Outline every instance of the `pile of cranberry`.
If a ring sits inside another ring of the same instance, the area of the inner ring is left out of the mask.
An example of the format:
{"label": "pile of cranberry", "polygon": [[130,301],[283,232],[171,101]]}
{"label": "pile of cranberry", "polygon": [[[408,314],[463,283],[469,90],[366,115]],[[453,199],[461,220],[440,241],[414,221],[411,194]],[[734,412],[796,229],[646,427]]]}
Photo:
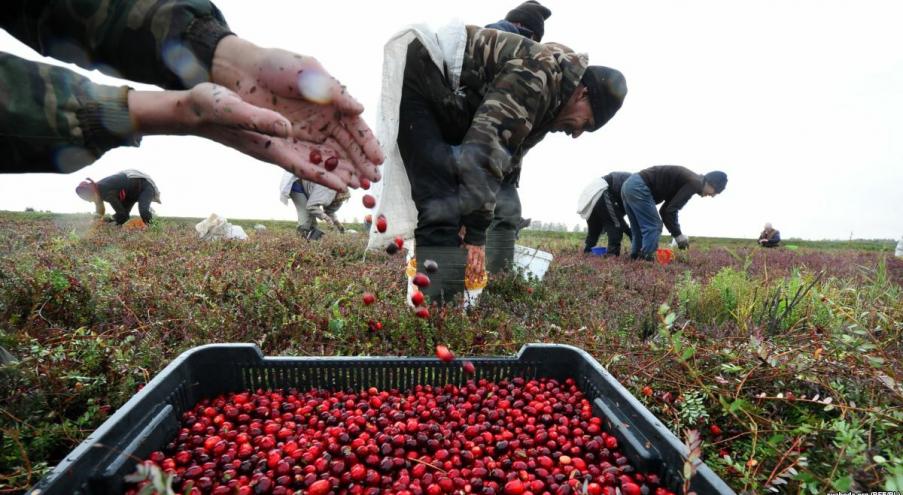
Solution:
{"label": "pile of cranberry", "polygon": [[[505,494],[674,495],[659,485],[659,476],[636,472],[619,450],[617,439],[602,430],[600,419],[592,416],[591,406],[572,379],[561,382],[551,379],[529,380],[515,378],[507,382],[471,381],[462,386],[418,386],[407,392],[371,389],[354,392],[315,390],[264,391],[233,393],[200,402],[182,416],[183,425],[176,438],[161,451],[153,452],[147,460],[173,476],[175,493],[206,494],[363,494],[432,495],[459,493]],[[134,494],[142,487],[133,485],[127,493]]]}

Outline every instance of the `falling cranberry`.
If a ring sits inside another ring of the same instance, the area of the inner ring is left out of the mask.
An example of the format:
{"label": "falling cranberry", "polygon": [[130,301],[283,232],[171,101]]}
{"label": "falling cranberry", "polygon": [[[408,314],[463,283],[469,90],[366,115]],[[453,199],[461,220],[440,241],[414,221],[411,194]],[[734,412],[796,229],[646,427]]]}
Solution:
{"label": "falling cranberry", "polygon": [[413,278],[412,283],[416,286],[422,288],[428,287],[430,284],[430,280],[428,276],[423,273],[417,272]]}
{"label": "falling cranberry", "polygon": [[322,155],[320,151],[316,149],[312,149],[310,152],[309,157],[309,161],[314,164],[318,164],[321,163],[322,159]]}
{"label": "falling cranberry", "polygon": [[396,254],[399,250],[398,246],[394,243],[389,243],[388,245],[387,243],[385,250],[387,254],[392,255]]}
{"label": "falling cranberry", "polygon": [[422,292],[420,291],[414,291],[412,295],[411,296],[411,301],[414,306],[420,306],[424,301],[424,296]]}
{"label": "falling cranberry", "polygon": [[324,168],[328,171],[332,171],[336,169],[338,165],[338,158],[334,156],[327,158],[324,164]]}
{"label": "falling cranberry", "polygon": [[722,431],[720,427],[716,424],[712,424],[711,426],[710,424],[710,431],[713,435],[718,436],[722,434]]}
{"label": "falling cranberry", "polygon": [[372,223],[372,215],[368,214],[364,217],[365,224],[366,223]]}
{"label": "falling cranberry", "polygon": [[435,261],[430,259],[426,259],[423,264],[424,270],[429,274],[435,274],[439,269],[438,263]]}
{"label": "falling cranberry", "polygon": [[476,374],[475,373],[475,367],[472,361],[464,361],[462,364],[462,368],[464,372],[470,375]]}
{"label": "falling cranberry", "polygon": [[370,188],[371,184],[370,180],[364,177],[362,177],[359,182],[360,182],[360,186],[362,190],[367,190]]}
{"label": "falling cranberry", "polygon": [[381,215],[377,218],[376,223],[376,225],[378,232],[383,233],[387,230],[387,221],[385,216]]}
{"label": "falling cranberry", "polygon": [[369,292],[365,292],[362,297],[363,303],[366,305],[370,305],[374,303],[376,299],[375,295],[374,294]]}
{"label": "falling cranberry", "polygon": [[449,362],[453,361],[455,357],[453,353],[449,350],[447,346],[441,344],[436,346],[435,351],[436,355],[440,360],[445,362]]}
{"label": "falling cranberry", "polygon": [[372,208],[376,205],[376,201],[374,197],[371,194],[367,194],[363,196],[362,201],[363,205],[367,208]]}
{"label": "falling cranberry", "polygon": [[400,249],[402,249],[404,245],[404,241],[402,237],[401,236],[395,236],[394,240],[395,245]]}
{"label": "falling cranberry", "polygon": [[416,310],[415,315],[420,318],[425,319],[429,318],[429,312],[428,308],[424,307],[421,307]]}

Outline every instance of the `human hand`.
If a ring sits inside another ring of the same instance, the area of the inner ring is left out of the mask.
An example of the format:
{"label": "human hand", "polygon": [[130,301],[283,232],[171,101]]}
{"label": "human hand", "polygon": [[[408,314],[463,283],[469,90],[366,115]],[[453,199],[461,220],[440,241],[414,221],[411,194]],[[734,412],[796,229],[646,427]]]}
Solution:
{"label": "human hand", "polygon": [[[479,246],[464,244],[467,251],[466,273],[470,274],[474,279],[481,278],[485,271],[485,246]],[[475,280],[470,281],[474,282]]]}
{"label": "human hand", "polygon": [[385,159],[378,142],[370,129],[360,116],[363,106],[353,98],[339,82],[326,71],[314,57],[300,55],[284,50],[259,47],[236,36],[228,36],[219,42],[215,52],[211,74],[212,80],[237,92],[247,103],[277,111],[291,121],[291,142],[298,147],[296,159],[304,164],[305,177],[317,181],[317,176],[310,171],[323,172],[323,168],[309,161],[310,149],[320,145],[333,151],[322,153],[323,157],[334,156],[339,157],[339,166],[331,173],[354,187],[359,186],[359,176],[375,181],[381,178],[377,166]]}
{"label": "human hand", "polygon": [[[313,147],[290,138],[291,123],[284,116],[273,110],[256,106],[245,101],[237,94],[222,86],[210,83],[202,83],[189,90],[181,91],[130,91],[128,97],[129,111],[137,132],[143,135],[163,134],[200,136],[230,147],[257,159],[278,165],[299,177],[305,178],[338,190],[344,190],[349,184],[348,180],[311,164],[308,157]],[[335,151],[323,149],[324,158],[335,155]]]}
{"label": "human hand", "polygon": [[675,240],[677,243],[679,249],[688,249],[689,245],[689,241],[687,236],[682,234],[676,237]]}

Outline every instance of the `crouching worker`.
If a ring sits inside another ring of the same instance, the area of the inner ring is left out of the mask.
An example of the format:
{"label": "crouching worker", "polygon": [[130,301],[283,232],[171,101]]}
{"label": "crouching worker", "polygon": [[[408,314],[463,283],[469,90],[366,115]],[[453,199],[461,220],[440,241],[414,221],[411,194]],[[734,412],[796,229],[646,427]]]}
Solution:
{"label": "crouching worker", "polygon": [[[631,259],[641,258],[648,261],[653,260],[658,248],[663,224],[674,238],[679,248],[684,249],[689,248],[689,239],[682,233],[678,220],[678,211],[695,195],[714,197],[725,189],[728,175],[720,171],[714,171],[701,175],[681,166],[654,166],[633,174],[622,185],[622,198],[631,226]],[[656,212],[656,206],[659,202],[663,204],[660,210]]]}
{"label": "crouching worker", "polygon": [[[600,129],[618,111],[628,90],[622,73],[606,67],[588,65],[587,58],[562,45],[536,43],[520,35],[473,26],[461,26],[442,31],[450,41],[441,48],[415,28],[413,37],[395,36],[407,44],[396,137],[383,142],[397,142],[397,151],[390,149],[388,161],[399,155],[409,184],[410,199],[416,207],[415,252],[419,272],[425,260],[436,260],[441,268],[424,292],[435,300],[454,301],[463,290],[466,282],[485,280],[487,265],[503,266],[513,259],[514,237],[521,224],[521,204],[516,190],[523,156],[550,132],[564,132],[573,137]],[[491,231],[505,249],[497,257],[490,252],[493,242],[487,242],[487,231]],[[383,99],[393,88],[384,85]],[[383,115],[382,122],[392,122],[391,116]],[[388,170],[385,188],[390,188]],[[397,215],[388,222],[399,221]]]}
{"label": "crouching worker", "polygon": [[578,207],[578,214],[587,220],[588,228],[585,242],[584,253],[589,253],[596,244],[602,232],[606,233],[608,243],[606,256],[620,256],[622,236],[631,237],[631,231],[625,219],[625,212],[621,196],[622,185],[630,176],[630,172],[612,172],[590,184],[581,195]]}
{"label": "crouching worker", "polygon": [[766,223],[762,232],[759,237],[758,242],[760,246],[769,248],[778,246],[781,242],[780,233],[778,230],[774,229],[771,223]]}
{"label": "crouching worker", "polygon": [[103,219],[105,212],[104,203],[110,203],[115,213],[112,220],[118,225],[124,225],[128,220],[132,209],[137,202],[141,219],[145,225],[149,225],[153,218],[153,212],[151,208],[151,202],[161,203],[159,189],[149,176],[137,170],[129,169],[105,178],[96,183],[89,178],[79,184],[76,189],[76,194],[84,200],[95,204],[95,213]]}
{"label": "crouching worker", "polygon": [[349,192],[338,192],[328,187],[306,180],[298,179],[294,174],[286,172],[283,176],[281,187],[281,200],[285,205],[290,198],[296,208],[298,220],[297,232],[308,240],[319,240],[325,233],[317,228],[318,219],[332,225],[340,233],[344,232],[344,227],[338,219],[335,214],[349,198]]}

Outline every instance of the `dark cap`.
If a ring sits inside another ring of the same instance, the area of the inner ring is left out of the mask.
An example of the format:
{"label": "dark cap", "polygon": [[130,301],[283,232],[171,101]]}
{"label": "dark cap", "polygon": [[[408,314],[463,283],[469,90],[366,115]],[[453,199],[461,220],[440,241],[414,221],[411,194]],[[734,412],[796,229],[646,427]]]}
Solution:
{"label": "dark cap", "polygon": [[506,14],[505,20],[514,23],[518,23],[522,25],[533,33],[537,41],[541,41],[544,34],[544,21],[551,16],[551,11],[536,0],[528,0]]}
{"label": "dark cap", "polygon": [[728,179],[726,173],[719,171],[712,171],[705,174],[704,178],[706,184],[710,184],[713,186],[715,193],[719,194],[725,189]]}
{"label": "dark cap", "polygon": [[621,107],[627,92],[626,81],[622,73],[615,69],[602,66],[588,66],[580,82],[587,88],[594,119],[594,126],[589,132],[597,130],[610,120]]}

